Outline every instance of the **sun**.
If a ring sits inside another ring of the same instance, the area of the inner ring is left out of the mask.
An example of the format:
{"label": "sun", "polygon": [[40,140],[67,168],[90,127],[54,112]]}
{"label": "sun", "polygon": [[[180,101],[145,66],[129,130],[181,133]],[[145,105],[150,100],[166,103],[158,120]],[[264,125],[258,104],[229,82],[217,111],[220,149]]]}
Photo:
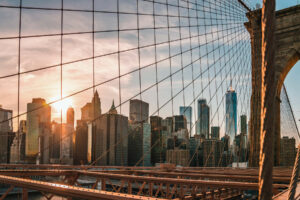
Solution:
{"label": "sun", "polygon": [[67,111],[68,108],[72,106],[72,102],[73,103],[71,98],[67,98],[65,99],[64,99],[55,103],[54,103],[51,105],[54,109],[55,112],[60,113],[62,110],[62,114],[65,115]]}

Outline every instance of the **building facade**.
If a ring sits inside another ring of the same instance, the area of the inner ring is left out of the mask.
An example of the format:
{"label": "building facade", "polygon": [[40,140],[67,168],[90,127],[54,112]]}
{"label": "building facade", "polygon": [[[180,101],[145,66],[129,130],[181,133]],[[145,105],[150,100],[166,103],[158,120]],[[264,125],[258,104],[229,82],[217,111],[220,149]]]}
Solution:
{"label": "building facade", "polygon": [[192,134],[192,107],[190,106],[180,106],[179,111],[180,111],[180,115],[181,115],[185,116],[187,125],[187,129],[189,133],[190,137]]}
{"label": "building facade", "polygon": [[81,120],[77,120],[76,133],[75,141],[74,156],[74,163],[75,165],[86,164],[88,163],[88,123],[85,121]]}
{"label": "building facade", "polygon": [[31,103],[27,103],[27,127],[26,144],[25,148],[26,156],[29,162],[35,162],[43,164],[45,163],[49,163],[50,159],[50,155],[49,144],[51,133],[51,107],[47,104],[45,100],[41,98],[34,98]]}
{"label": "building facade", "polygon": [[222,165],[222,155],[224,151],[224,143],[220,140],[214,139],[210,139],[208,140],[204,140],[202,144],[203,146],[203,166],[206,167],[218,167]]}
{"label": "building facade", "polygon": [[97,119],[93,125],[92,136],[92,162],[98,165],[125,166],[129,165],[128,164],[128,118],[122,115],[116,114],[103,114]]}
{"label": "building facade", "polygon": [[225,132],[230,138],[230,146],[233,146],[234,144],[234,140],[237,133],[237,95],[234,89],[232,88],[231,88],[227,91],[226,96],[226,117]]}
{"label": "building facade", "polygon": [[296,151],[295,142],[295,138],[290,138],[286,136],[285,136],[281,138],[280,145],[280,166],[294,166],[294,164],[297,152]]}
{"label": "building facade", "polygon": [[150,117],[151,133],[151,161],[152,165],[155,165],[157,163],[162,163],[165,161],[165,157],[166,149],[164,144],[165,142],[164,130],[162,123],[163,119],[161,117],[157,116],[152,116]]}
{"label": "building facade", "polygon": [[248,133],[247,129],[248,131],[247,122],[247,116],[245,115],[241,115],[240,119],[241,133],[241,147],[245,149],[247,149],[248,145]]}
{"label": "building facade", "polygon": [[152,166],[151,161],[151,125],[147,123],[130,123],[128,126],[128,133],[129,131],[128,138],[128,165],[131,166]]}
{"label": "building facade", "polygon": [[150,121],[148,120],[149,116],[149,104],[143,101],[136,99],[132,99],[134,100],[130,100],[130,107],[129,114],[129,118],[132,123],[146,122]]}
{"label": "building facade", "polygon": [[57,123],[53,122],[55,123],[52,123],[52,135],[50,141],[50,145],[51,143],[50,153],[51,163],[55,163],[68,164],[72,165],[73,163],[73,158],[74,152],[73,154],[74,145],[73,143],[75,135],[74,128],[73,126],[72,128],[72,124],[66,123],[61,124]]}
{"label": "building facade", "polygon": [[13,112],[12,110],[8,110],[3,108],[0,106],[0,150],[0,163],[9,163],[10,161],[10,147],[14,136],[13,129],[12,120],[11,120]]}
{"label": "building facade", "polygon": [[209,139],[209,135],[210,121],[210,109],[208,105],[207,104],[206,99],[199,99],[198,102],[198,111],[197,128],[196,133],[202,137],[206,139]]}
{"label": "building facade", "polygon": [[101,101],[98,94],[97,89],[96,91],[91,102],[86,104],[85,106],[81,108],[81,120],[90,121],[92,121],[99,117],[100,117],[101,113]]}
{"label": "building facade", "polygon": [[10,159],[10,163],[14,164],[19,163],[24,163],[25,161],[25,148],[26,132],[26,120],[21,120],[19,126],[18,130],[11,146]]}
{"label": "building facade", "polygon": [[215,126],[211,127],[211,139],[220,139],[220,127],[218,126]]}
{"label": "building facade", "polygon": [[66,123],[70,126],[74,128],[75,117],[75,113],[74,108],[70,107],[69,107],[67,111],[67,122]]}

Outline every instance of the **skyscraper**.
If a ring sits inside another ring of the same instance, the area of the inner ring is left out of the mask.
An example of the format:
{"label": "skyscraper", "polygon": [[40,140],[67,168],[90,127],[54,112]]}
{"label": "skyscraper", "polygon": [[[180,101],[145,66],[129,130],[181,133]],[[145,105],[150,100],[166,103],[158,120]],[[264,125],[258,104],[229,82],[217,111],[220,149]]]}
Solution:
{"label": "skyscraper", "polygon": [[202,144],[203,146],[203,166],[206,167],[219,167],[221,164],[222,154],[224,151],[224,144],[221,140],[211,139],[207,139],[209,140],[204,140]]}
{"label": "skyscraper", "polygon": [[12,124],[12,119],[11,121],[12,115],[12,110],[3,109],[0,105],[0,108],[0,150],[0,163],[8,163],[9,161],[10,151],[10,147],[12,138],[9,136],[13,136],[12,133],[13,129]]}
{"label": "skyscraper", "polygon": [[241,142],[242,148],[246,149],[247,147],[247,116],[245,115],[241,115],[240,121],[241,127]]}
{"label": "skyscraper", "polygon": [[190,135],[191,135],[192,127],[192,107],[190,106],[184,107],[186,106],[180,106],[180,115],[184,115],[186,118],[187,124],[187,128]]}
{"label": "skyscraper", "polygon": [[81,120],[91,121],[97,118],[101,115],[101,103],[98,92],[97,93],[97,89],[93,97],[92,102],[88,103],[83,107],[81,109],[82,114],[81,116]]}
{"label": "skyscraper", "polygon": [[185,130],[187,129],[187,125],[186,118],[182,115],[176,115],[172,117],[172,124],[173,122],[172,127],[173,125],[172,130],[172,132],[176,132],[181,130]]}
{"label": "skyscraper", "polygon": [[144,122],[148,122],[149,112],[149,104],[143,101],[136,99],[132,100],[130,100],[130,106],[129,115],[130,120],[134,123]]}
{"label": "skyscraper", "polygon": [[225,133],[230,137],[230,146],[234,145],[234,141],[237,131],[237,95],[235,91],[231,86],[230,88],[226,94],[226,129]]}
{"label": "skyscraper", "polygon": [[92,133],[92,162],[96,162],[99,165],[124,166],[128,166],[128,117],[112,112],[113,113],[104,114],[95,120]]}
{"label": "skyscraper", "polygon": [[154,166],[157,163],[163,163],[165,160],[165,151],[164,138],[165,140],[163,133],[162,118],[158,116],[152,116],[150,117],[151,131],[151,162]]}
{"label": "skyscraper", "polygon": [[20,163],[24,162],[25,158],[25,139],[27,131],[26,130],[26,120],[21,120],[19,125],[19,129],[18,130],[11,146],[10,159],[10,163]]}
{"label": "skyscraper", "polygon": [[241,133],[247,135],[247,116],[245,115],[241,115],[240,121],[241,120],[240,122],[241,126]]}
{"label": "skyscraper", "polygon": [[143,166],[151,166],[151,128],[149,123],[129,123],[128,126],[128,165],[131,166],[136,166],[134,165]]}
{"label": "skyscraper", "polygon": [[199,99],[198,102],[198,111],[197,128],[197,134],[207,139],[209,138],[210,116],[210,110],[208,105],[207,104],[206,99]]}
{"label": "skyscraper", "polygon": [[88,162],[88,125],[86,121],[82,120],[77,120],[75,143],[74,154],[74,163],[75,165],[82,164],[87,164]]}
{"label": "skyscraper", "polygon": [[220,127],[218,126],[215,126],[211,127],[211,139],[220,139]]}
{"label": "skyscraper", "polygon": [[36,161],[40,163],[49,163],[50,159],[49,148],[47,148],[49,145],[49,141],[51,134],[51,107],[47,104],[45,100],[41,98],[34,98],[31,103],[27,103],[27,126],[26,145],[25,147],[26,157],[30,159],[31,162]]}
{"label": "skyscraper", "polygon": [[75,108],[69,107],[67,111],[67,124],[72,127],[74,128],[74,119],[75,121],[74,116],[74,109]]}

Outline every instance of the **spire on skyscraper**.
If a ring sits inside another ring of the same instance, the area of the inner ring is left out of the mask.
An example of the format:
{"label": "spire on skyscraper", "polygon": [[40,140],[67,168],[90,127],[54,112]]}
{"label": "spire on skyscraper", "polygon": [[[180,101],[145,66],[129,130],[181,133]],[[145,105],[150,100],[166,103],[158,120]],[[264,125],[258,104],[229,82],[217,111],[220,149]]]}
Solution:
{"label": "spire on skyscraper", "polygon": [[109,111],[109,114],[117,114],[117,111],[115,107],[114,101],[113,99],[112,105]]}

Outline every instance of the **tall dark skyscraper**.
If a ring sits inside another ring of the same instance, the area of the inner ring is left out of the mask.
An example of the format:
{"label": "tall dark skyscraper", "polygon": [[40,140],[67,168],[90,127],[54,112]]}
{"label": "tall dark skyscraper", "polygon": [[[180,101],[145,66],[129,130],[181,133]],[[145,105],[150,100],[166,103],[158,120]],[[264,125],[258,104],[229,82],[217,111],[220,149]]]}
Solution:
{"label": "tall dark skyscraper", "polygon": [[211,139],[220,139],[220,127],[218,126],[215,126],[211,127]]}
{"label": "tall dark skyscraper", "polygon": [[11,139],[9,135],[11,135],[13,130],[12,124],[12,120],[8,120],[12,118],[12,110],[3,109],[0,105],[0,122],[4,121],[6,122],[0,123],[0,163],[7,163],[9,162],[10,148],[10,143],[11,145],[10,139]]}
{"label": "tall dark skyscraper", "polygon": [[93,126],[92,141],[91,139],[92,145],[92,162],[96,161],[98,165],[128,166],[128,117],[119,114],[113,113],[111,114],[104,114],[100,116],[96,121],[95,119],[95,125]]}
{"label": "tall dark skyscraper", "polygon": [[231,86],[230,88],[226,94],[226,129],[225,133],[230,137],[230,145],[232,145],[234,144],[234,140],[237,133],[237,95],[235,91]]}
{"label": "tall dark skyscraper", "polygon": [[26,128],[26,120],[21,120],[19,124],[19,128],[16,134],[15,133],[15,137],[11,146],[10,159],[10,163],[15,163],[24,162],[25,158],[25,139],[27,131]]}
{"label": "tall dark skyscraper", "polygon": [[207,139],[209,138],[210,116],[210,109],[208,105],[207,104],[206,99],[199,99],[198,102],[198,114],[197,125],[197,129],[196,133],[202,137],[206,138]]}
{"label": "tall dark skyscraper", "polygon": [[74,117],[75,117],[74,113],[75,113],[73,108],[71,107],[69,107],[67,111],[67,124],[72,127],[74,128],[74,119],[75,121]]}
{"label": "tall dark skyscraper", "polygon": [[241,133],[245,135],[247,135],[247,116],[245,115],[241,115],[240,119],[241,121],[240,120],[241,128]]}
{"label": "tall dark skyscraper", "polygon": [[149,112],[149,104],[143,101],[136,99],[132,100],[130,100],[130,105],[129,116],[130,120],[134,123],[144,122],[148,122]]}
{"label": "tall dark skyscraper", "polygon": [[192,127],[192,107],[188,106],[187,107],[181,106],[180,105],[179,112],[180,110],[180,115],[184,115],[186,118],[187,124],[187,128],[190,135],[191,135]]}
{"label": "tall dark skyscraper", "polygon": [[151,133],[151,162],[154,166],[156,162],[157,163],[162,163],[166,160],[165,159],[163,144],[163,133],[162,118],[158,116],[152,116],[150,117]]}
{"label": "tall dark skyscraper", "polygon": [[242,148],[247,149],[247,141],[248,143],[247,138],[247,116],[245,115],[241,115],[240,119],[240,123],[241,129],[240,127],[241,137],[241,144]]}

